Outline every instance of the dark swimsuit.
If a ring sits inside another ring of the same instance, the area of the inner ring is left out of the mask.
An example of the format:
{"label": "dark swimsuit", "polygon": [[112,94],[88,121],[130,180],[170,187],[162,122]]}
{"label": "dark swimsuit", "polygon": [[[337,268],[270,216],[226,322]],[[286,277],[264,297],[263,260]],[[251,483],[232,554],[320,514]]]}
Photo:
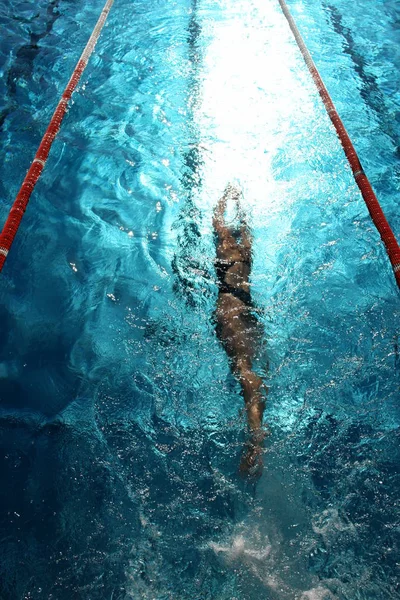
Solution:
{"label": "dark swimsuit", "polygon": [[[262,331],[257,316],[257,310],[254,305],[250,293],[240,288],[228,284],[225,279],[228,271],[235,263],[240,262],[246,264],[250,267],[250,260],[236,261],[231,261],[218,258],[215,262],[215,267],[217,278],[217,282],[219,289],[219,295],[226,294],[230,294],[240,300],[244,305],[240,315],[240,319],[248,331],[249,338],[256,344],[262,339]],[[224,320],[216,311],[216,329],[217,337],[220,339],[228,354],[231,358],[238,355],[238,351],[234,349],[230,342],[223,333]]]}
{"label": "dark swimsuit", "polygon": [[216,275],[217,275],[219,291],[221,293],[230,293],[241,301],[250,308],[253,308],[253,305],[250,292],[248,292],[240,288],[231,285],[227,283],[225,279],[228,271],[235,263],[239,262],[249,266],[250,269],[250,260],[236,261],[229,261],[221,259],[217,259],[215,262]]}

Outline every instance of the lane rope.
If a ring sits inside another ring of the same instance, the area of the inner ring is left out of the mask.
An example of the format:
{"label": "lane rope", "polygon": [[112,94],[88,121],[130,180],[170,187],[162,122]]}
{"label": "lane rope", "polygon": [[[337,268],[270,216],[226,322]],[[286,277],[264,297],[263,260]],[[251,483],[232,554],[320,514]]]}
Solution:
{"label": "lane rope", "polygon": [[70,79],[55,110],[37,151],[14,202],[0,236],[0,271],[1,271],[14,239],[34,188],[44,168],[53,142],[60,128],[63,119],[66,113],[69,101],[78,84],[96,44],[114,1],[115,0],[107,0],[89,39],[78,61]]}
{"label": "lane rope", "polygon": [[338,114],[334,104],[310,54],[291,14],[285,0],[278,0],[282,10],[286,18],[323,102],[331,121],[335,128],[351,168],[355,180],[360,190],[371,217],[384,243],[399,289],[400,287],[400,248],[369,181],[362,167],[360,160],[343,123]]}

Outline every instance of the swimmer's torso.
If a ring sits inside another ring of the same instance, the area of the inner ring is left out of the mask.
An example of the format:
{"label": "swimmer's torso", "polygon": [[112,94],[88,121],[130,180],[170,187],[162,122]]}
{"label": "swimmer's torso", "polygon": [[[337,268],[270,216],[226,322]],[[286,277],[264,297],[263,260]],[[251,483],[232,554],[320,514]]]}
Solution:
{"label": "swimmer's torso", "polygon": [[248,248],[243,244],[239,245],[232,235],[227,235],[217,247],[217,256],[215,264],[218,285],[220,294],[231,294],[250,307],[251,304],[249,278],[251,267],[251,256]]}

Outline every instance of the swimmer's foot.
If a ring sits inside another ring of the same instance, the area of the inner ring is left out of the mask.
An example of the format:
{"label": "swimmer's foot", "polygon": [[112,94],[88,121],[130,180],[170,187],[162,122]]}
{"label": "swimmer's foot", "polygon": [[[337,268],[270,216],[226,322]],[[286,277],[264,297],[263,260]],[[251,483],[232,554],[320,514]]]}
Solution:
{"label": "swimmer's foot", "polygon": [[246,444],[245,449],[240,464],[239,471],[241,475],[245,477],[258,478],[261,476],[263,469],[263,441],[266,435],[265,433],[260,430],[252,433],[250,438]]}

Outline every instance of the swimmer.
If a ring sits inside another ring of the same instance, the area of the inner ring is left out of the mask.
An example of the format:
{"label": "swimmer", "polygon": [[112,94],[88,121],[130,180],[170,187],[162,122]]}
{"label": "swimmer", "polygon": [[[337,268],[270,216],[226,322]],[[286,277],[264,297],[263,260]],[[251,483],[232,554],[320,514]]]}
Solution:
{"label": "swimmer", "polygon": [[261,378],[253,371],[252,364],[261,335],[261,326],[255,316],[251,298],[249,279],[251,268],[251,236],[245,220],[241,214],[238,228],[231,228],[226,225],[224,217],[228,199],[234,200],[240,214],[240,193],[235,187],[228,185],[222,197],[215,208],[213,218],[213,226],[216,236],[216,258],[215,265],[219,290],[215,315],[216,321],[216,333],[230,359],[232,371],[240,384],[244,398],[250,435],[240,467],[240,471],[245,474],[260,475],[262,470],[262,455],[265,433],[262,429],[262,421],[265,404],[263,392],[266,388]]}

